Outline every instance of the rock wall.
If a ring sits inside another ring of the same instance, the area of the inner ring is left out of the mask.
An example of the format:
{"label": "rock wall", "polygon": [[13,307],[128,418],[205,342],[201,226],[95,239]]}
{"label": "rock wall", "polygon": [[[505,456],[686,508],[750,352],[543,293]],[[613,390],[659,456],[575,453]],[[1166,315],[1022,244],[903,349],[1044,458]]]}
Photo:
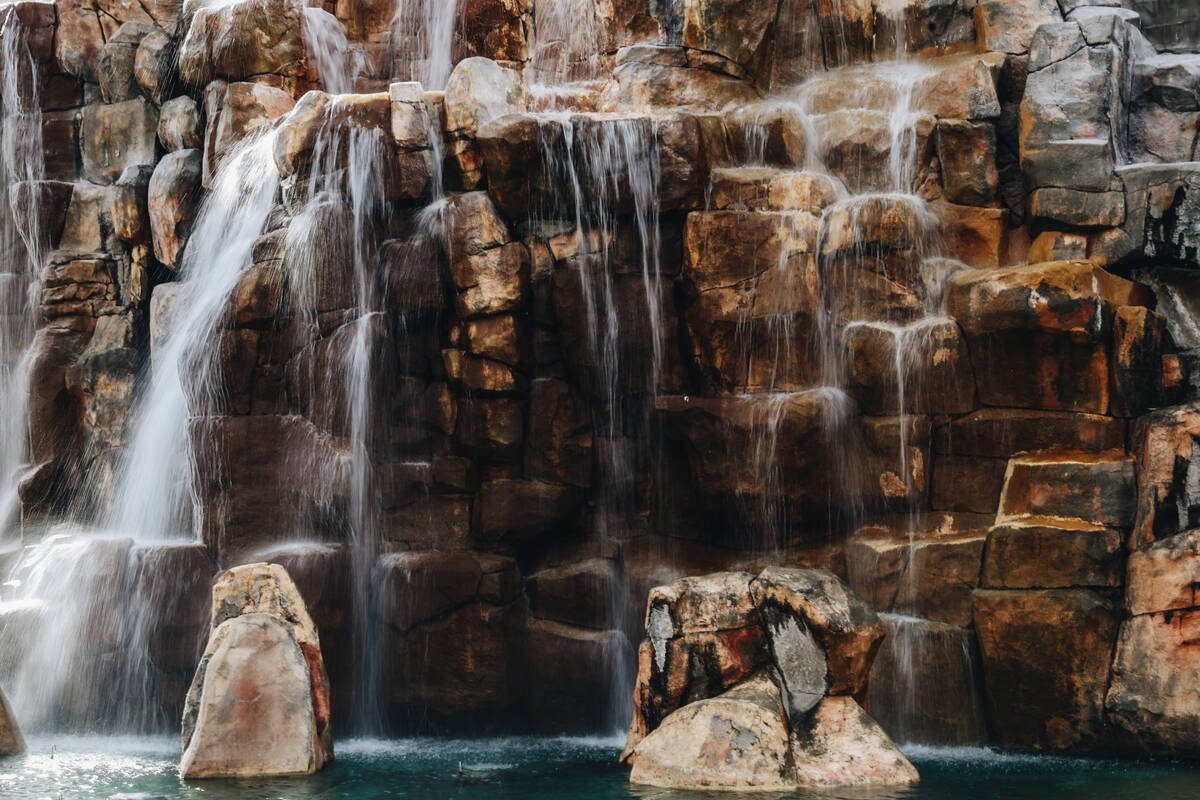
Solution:
{"label": "rock wall", "polygon": [[[295,0],[244,0],[207,9],[23,1],[12,6],[39,74],[46,180],[13,191],[35,205],[45,246],[29,363],[29,465],[19,484],[25,542],[62,520],[106,524],[139,426],[135,410],[178,317],[182,268],[221,164],[256,136],[272,135],[280,190],[204,348],[214,380],[187,387],[195,501],[176,533],[201,539],[205,568],[162,567],[188,597],[206,597],[213,568],[269,560],[292,573],[321,633],[336,708],[361,721],[365,697],[386,728],[588,730],[614,725],[627,703],[648,590],[688,574],[779,566],[831,568],[881,611],[890,630],[915,618],[920,634],[876,661],[872,713],[919,739],[1063,750],[1134,746],[1159,754],[1194,751],[1200,704],[1162,688],[1167,672],[1197,669],[1183,626],[1195,603],[1181,588],[1200,515],[1200,430],[1195,421],[1200,203],[1200,57],[1154,33],[1161,9],[1029,0],[833,4],[768,0],[588,3],[583,44],[549,25],[562,3],[461,2],[450,48],[457,67],[442,92],[414,85],[410,36],[377,8],[346,3],[326,8],[345,29],[344,63],[319,56]],[[167,707],[200,650],[150,656]],[[373,165],[370,193],[353,183],[356,151]],[[329,95],[337,69],[355,93]],[[965,723],[962,709],[982,704],[984,720]],[[904,52],[920,69],[892,68]]]}

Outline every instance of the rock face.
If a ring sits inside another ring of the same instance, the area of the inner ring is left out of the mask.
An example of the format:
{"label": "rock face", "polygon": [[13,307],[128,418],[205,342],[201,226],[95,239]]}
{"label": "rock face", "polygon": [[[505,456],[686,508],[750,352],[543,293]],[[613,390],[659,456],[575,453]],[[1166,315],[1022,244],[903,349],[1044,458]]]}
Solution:
{"label": "rock face", "polygon": [[[202,601],[214,566],[271,560],[290,569],[310,606],[343,708],[370,694],[386,728],[404,733],[591,732],[610,724],[613,686],[639,668],[635,746],[695,702],[724,703],[676,721],[691,736],[715,707],[761,726],[763,749],[714,748],[739,760],[740,782],[799,784],[803,749],[807,783],[841,778],[833,755],[863,725],[850,697],[896,740],[1083,752],[1118,746],[1158,755],[1193,754],[1197,698],[1171,678],[1193,674],[1183,563],[1200,520],[1200,58],[1191,2],[1094,0],[474,0],[367,3],[22,0],[6,6],[2,71],[19,98],[2,127],[41,152],[12,162],[0,237],[0,398],[25,393],[28,420],[0,418],[0,468],[20,489],[0,539],[39,539],[42,526],[113,517],[127,472],[171,337],[218,266],[239,269],[203,334],[188,347],[209,369],[182,368],[193,473],[182,477],[172,536],[199,530],[200,543],[130,556],[132,607],[156,610],[149,630],[87,650],[96,686],[112,686],[146,640],[155,711],[173,717],[204,645]],[[281,190],[263,201],[261,229],[216,234],[210,263],[188,262],[198,212],[251,196],[213,191],[236,147],[270,147]],[[283,675],[296,664],[276,625],[241,626],[220,647],[229,664],[260,647]],[[685,785],[691,756],[661,740],[645,771]],[[375,682],[360,675],[358,631],[379,659]],[[431,12],[445,13],[444,40],[419,29]],[[304,620],[290,620],[297,648],[316,644]],[[776,758],[783,729],[784,771],[745,778]],[[864,774],[904,773],[882,754]],[[82,700],[62,713],[74,721],[94,712]],[[648,642],[642,602],[654,586]],[[836,579],[881,613],[875,621]]]}
{"label": "rock face", "polygon": [[687,579],[650,591],[646,619],[647,639],[642,643],[632,725],[622,759],[631,764],[630,782],[674,789],[766,790],[873,785],[908,785],[919,780],[915,769],[852,695],[865,696],[868,674],[884,633],[873,610],[831,572],[771,567],[756,577],[746,573],[722,573]]}
{"label": "rock face", "polygon": [[188,694],[183,721],[181,776],[186,779],[302,775],[318,772],[333,757],[328,683],[317,633],[300,593],[283,567],[264,563],[235,568],[220,576],[213,588],[212,632]]}

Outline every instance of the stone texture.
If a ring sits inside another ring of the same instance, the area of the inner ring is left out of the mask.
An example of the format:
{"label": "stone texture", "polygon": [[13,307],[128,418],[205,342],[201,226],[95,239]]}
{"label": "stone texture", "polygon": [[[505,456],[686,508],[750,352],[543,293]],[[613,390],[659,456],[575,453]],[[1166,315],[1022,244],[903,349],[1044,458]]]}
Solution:
{"label": "stone texture", "polygon": [[788,767],[789,754],[788,731],[778,689],[770,677],[761,675],[717,697],[692,703],[669,716],[635,748],[630,757],[632,783],[681,790],[786,790],[794,786]]}
{"label": "stone texture", "polygon": [[[1101,743],[1104,731],[1104,700],[1120,618],[1110,602],[1091,590],[1000,591],[987,589],[974,593],[974,620],[979,639],[989,720],[1000,745],[1051,751],[1085,751]],[[1029,652],[1037,652],[1038,659],[1030,661]]]}
{"label": "stone texture", "polygon": [[156,109],[144,99],[136,98],[109,105],[89,105],[82,110],[79,125],[79,146],[84,177],[96,183],[112,184],[128,166],[156,163],[156,138],[159,119]]}
{"label": "stone texture", "polygon": [[149,183],[147,200],[155,254],[159,261],[172,268],[179,267],[179,259],[199,207],[202,171],[202,155],[199,150],[189,149],[170,153],[162,159],[156,167]]}
{"label": "stone texture", "polygon": [[798,570],[772,567],[763,571],[751,584],[751,593],[756,606],[775,605],[796,615],[815,632],[826,652],[831,680],[830,693],[836,695],[848,694],[862,697],[866,691],[871,666],[884,634],[875,613],[867,603],[831,572],[824,570]]}
{"label": "stone texture", "polygon": [[202,87],[215,78],[239,80],[261,75],[276,75],[285,80],[300,76],[305,49],[302,34],[302,5],[294,0],[239,0],[218,6],[197,8],[192,15],[186,35],[179,47],[179,71],[181,79],[197,87]]}
{"label": "stone texture", "polygon": [[803,787],[906,786],[916,784],[919,779],[917,771],[877,723],[851,697],[827,697],[817,708],[812,717],[796,726],[791,733],[796,782]]}
{"label": "stone texture", "polygon": [[212,632],[185,702],[180,773],[183,778],[247,777],[312,774],[333,758],[329,687],[317,632],[304,601],[286,569],[276,564],[257,563],[230,569],[217,578],[212,594]]}

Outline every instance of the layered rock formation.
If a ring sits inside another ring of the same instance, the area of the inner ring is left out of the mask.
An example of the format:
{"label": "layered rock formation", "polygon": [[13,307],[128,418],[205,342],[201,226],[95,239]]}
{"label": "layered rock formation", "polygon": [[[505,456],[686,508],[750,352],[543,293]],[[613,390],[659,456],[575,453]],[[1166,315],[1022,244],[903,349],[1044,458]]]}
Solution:
{"label": "layered rock formation", "polygon": [[299,592],[285,569],[277,565],[253,564],[223,572],[213,587],[212,632],[188,694],[183,716],[180,774],[184,779],[303,775],[318,771],[333,759],[330,694],[318,635]]}
{"label": "layered rock formation", "polygon": [[723,573],[682,580],[650,591],[646,614],[647,637],[641,644],[633,721],[622,758],[631,765],[631,782],[677,789],[775,790],[917,783],[918,773],[854,697],[865,697],[872,664],[884,632],[872,608],[829,571],[769,568],[756,577],[748,573]]}
{"label": "layered rock formation", "polygon": [[[137,540],[97,539],[65,574],[96,601],[72,605],[84,630],[132,595],[178,584],[175,607],[79,644],[81,661],[122,676],[119,704],[149,703],[138,719],[172,718],[204,642],[202,606],[214,568],[266,560],[287,566],[320,627],[338,705],[372,728],[595,730],[626,704],[646,591],[686,575],[773,565],[831,569],[877,608],[888,633],[871,682],[849,689],[899,739],[1083,751],[1134,745],[1150,753],[1190,752],[1200,745],[1187,724],[1200,707],[1164,677],[1196,668],[1183,624],[1194,603],[1146,589],[1174,583],[1200,515],[1195,379],[1200,343],[1197,44],[1171,4],[1029,1],[825,3],[785,0],[587,3],[567,22],[560,3],[461,2],[437,48],[421,14],[353,2],[311,10],[292,0],[250,0],[193,10],[58,0],[10,6],[8,75],[37,76],[41,171],[9,170],[0,361],[29,364],[13,455],[20,491],[10,532],[36,544],[50,525],[70,520]],[[81,678],[56,682],[55,718],[86,726],[111,717]],[[37,641],[37,626],[15,611],[0,619],[3,642]],[[27,123],[33,110],[6,99],[4,126]],[[148,425],[156,397],[182,427]],[[140,454],[182,443],[170,469]],[[827,717],[857,725],[845,701]]]}

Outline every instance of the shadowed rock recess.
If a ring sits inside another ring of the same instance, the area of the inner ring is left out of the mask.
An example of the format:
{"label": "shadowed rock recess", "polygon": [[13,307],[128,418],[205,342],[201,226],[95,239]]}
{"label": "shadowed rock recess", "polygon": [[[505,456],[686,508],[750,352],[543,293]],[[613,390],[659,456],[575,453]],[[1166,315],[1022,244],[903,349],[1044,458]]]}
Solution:
{"label": "shadowed rock recess", "polygon": [[[0,5],[0,682],[25,734],[176,732],[180,717],[221,713],[188,690],[199,664],[272,671],[310,678],[318,631],[330,706],[299,715],[313,730],[286,759],[292,772],[315,770],[331,753],[331,735],[613,732],[628,728],[634,780],[668,785],[781,787],[913,780],[892,742],[1194,757],[1200,750],[1200,254],[1200,11],[1168,0],[392,0],[388,2],[21,0]],[[292,577],[278,607],[213,607],[216,575],[267,563]]]}

